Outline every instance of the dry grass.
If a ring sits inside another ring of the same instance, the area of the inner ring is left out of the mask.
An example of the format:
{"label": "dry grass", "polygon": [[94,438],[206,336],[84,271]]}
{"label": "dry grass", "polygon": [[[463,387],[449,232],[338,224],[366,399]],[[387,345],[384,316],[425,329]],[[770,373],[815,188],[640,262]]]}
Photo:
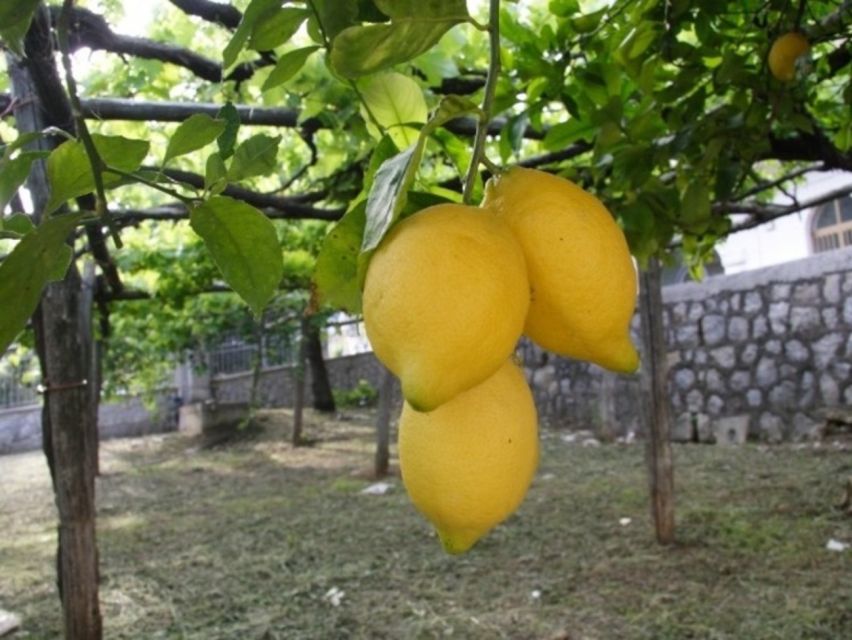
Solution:
{"label": "dry grass", "polygon": [[[104,476],[99,479],[99,536],[103,577],[102,598],[107,638],[266,639],[392,638],[631,639],[852,639],[852,551],[832,552],[824,548],[830,537],[852,543],[852,520],[833,509],[852,470],[851,454],[829,446],[726,449],[694,445],[676,447],[679,545],[659,548],[650,537],[641,446],[610,445],[596,448],[567,444],[554,432],[544,433],[541,471],[521,511],[462,558],[445,557],[425,522],[414,512],[399,484],[386,496],[360,495],[372,457],[371,416],[363,413],[335,423],[312,418],[305,434],[317,440],[316,446],[294,450],[282,442],[287,413],[267,412],[264,433],[225,447],[204,451],[178,436],[107,442],[102,449]],[[19,612],[25,620],[20,638],[58,638],[60,619],[53,577],[55,528],[49,479],[40,453],[0,457],[0,607]],[[344,591],[338,607],[326,595],[333,588]]]}

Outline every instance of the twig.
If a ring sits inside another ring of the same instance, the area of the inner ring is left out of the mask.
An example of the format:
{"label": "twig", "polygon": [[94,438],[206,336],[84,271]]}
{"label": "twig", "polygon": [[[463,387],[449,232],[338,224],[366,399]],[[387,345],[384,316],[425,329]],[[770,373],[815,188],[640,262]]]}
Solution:
{"label": "twig", "polygon": [[463,202],[469,204],[472,198],[472,193],[478,171],[478,167],[481,161],[487,136],[498,76],[500,72],[500,38],[499,15],[499,0],[490,0],[488,29],[490,45],[490,55],[481,115],[477,124],[472,155],[465,182],[463,193]]}
{"label": "twig", "polygon": [[102,173],[105,165],[96,148],[85,121],[72,68],[68,36],[71,12],[74,4],[74,0],[64,0],[57,27],[57,35],[73,117],[77,134],[84,146],[91,167],[96,193],[96,212],[108,228],[117,248],[123,247],[120,236],[109,215]]}
{"label": "twig", "polygon": [[168,187],[163,186],[138,174],[121,170],[111,166],[104,165],[104,172],[110,173],[133,180],[163,193],[171,196],[180,201],[185,205],[191,207],[202,199],[200,198],[186,196]]}

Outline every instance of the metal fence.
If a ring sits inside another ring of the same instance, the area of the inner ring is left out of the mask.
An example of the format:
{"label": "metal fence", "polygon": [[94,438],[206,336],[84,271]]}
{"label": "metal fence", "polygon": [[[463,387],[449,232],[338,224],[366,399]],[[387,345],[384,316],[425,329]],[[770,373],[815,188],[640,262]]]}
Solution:
{"label": "metal fence", "polygon": [[6,377],[0,377],[0,409],[39,404],[41,403],[41,397],[38,392],[36,383],[28,384],[24,384],[18,379]]}
{"label": "metal fence", "polygon": [[[207,351],[207,361],[211,376],[243,372],[253,370],[258,352],[258,344],[235,342],[222,344]],[[263,368],[293,364],[296,359],[296,351],[297,337],[289,340],[270,335],[263,340],[260,353]]]}

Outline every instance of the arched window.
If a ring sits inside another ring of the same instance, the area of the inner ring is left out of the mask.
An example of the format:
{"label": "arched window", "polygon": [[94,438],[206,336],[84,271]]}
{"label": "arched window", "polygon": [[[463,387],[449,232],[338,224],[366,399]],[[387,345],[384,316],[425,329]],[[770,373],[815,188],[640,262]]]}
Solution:
{"label": "arched window", "polygon": [[813,217],[812,226],[813,247],[815,252],[823,252],[843,247],[852,246],[852,197],[846,196],[823,205]]}

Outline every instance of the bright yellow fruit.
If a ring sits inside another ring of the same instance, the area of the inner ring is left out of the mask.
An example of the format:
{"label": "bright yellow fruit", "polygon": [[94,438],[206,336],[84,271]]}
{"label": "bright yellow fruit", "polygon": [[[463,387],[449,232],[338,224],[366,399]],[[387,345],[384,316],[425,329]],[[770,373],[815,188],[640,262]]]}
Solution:
{"label": "bright yellow fruit", "polygon": [[408,404],[404,406],[399,426],[399,456],[403,482],[415,506],[434,526],[446,551],[453,554],[464,553],[482,536],[512,513],[519,506],[533,478],[538,460],[537,414],[531,393],[519,368],[508,359],[497,372],[481,384],[461,394],[431,413],[415,412]]}
{"label": "bright yellow fruit", "polygon": [[623,233],[603,204],[595,197],[568,180],[539,171],[516,167],[489,181],[483,205],[509,224],[524,249],[532,295],[524,332],[540,346],[564,356],[590,361],[617,372],[634,372],[638,366],[638,355],[630,340],[629,327],[635,305],[637,284],[635,268]]}
{"label": "bright yellow fruit", "polygon": [[363,309],[366,332],[376,355],[401,381],[405,399],[419,411],[430,411],[491,376],[512,353],[521,334],[530,299],[530,293],[523,253],[518,243],[505,223],[475,207],[452,204],[440,204],[423,210],[402,221],[392,229],[372,258],[367,273],[363,295]]}
{"label": "bright yellow fruit", "polygon": [[810,48],[809,41],[799,32],[789,32],[776,39],[771,47],[768,57],[768,63],[770,71],[775,78],[783,82],[791,82],[795,77],[797,59],[808,52]]}

